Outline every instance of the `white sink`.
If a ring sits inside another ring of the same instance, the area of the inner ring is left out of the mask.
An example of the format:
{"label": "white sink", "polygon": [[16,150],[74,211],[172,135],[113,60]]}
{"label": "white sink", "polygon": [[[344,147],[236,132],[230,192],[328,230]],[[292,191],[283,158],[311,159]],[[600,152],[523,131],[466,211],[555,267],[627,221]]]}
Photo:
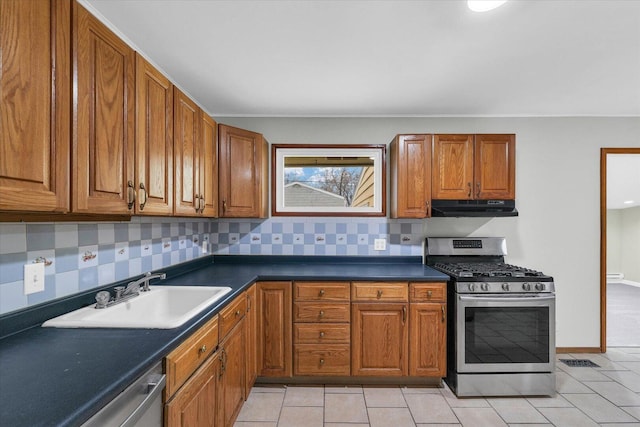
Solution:
{"label": "white sink", "polygon": [[96,309],[94,304],[68,313],[47,321],[41,326],[46,327],[71,328],[144,328],[167,329],[179,327],[194,316],[231,291],[231,287],[181,286],[152,286],[148,292],[142,292],[137,296],[126,301],[103,309]]}

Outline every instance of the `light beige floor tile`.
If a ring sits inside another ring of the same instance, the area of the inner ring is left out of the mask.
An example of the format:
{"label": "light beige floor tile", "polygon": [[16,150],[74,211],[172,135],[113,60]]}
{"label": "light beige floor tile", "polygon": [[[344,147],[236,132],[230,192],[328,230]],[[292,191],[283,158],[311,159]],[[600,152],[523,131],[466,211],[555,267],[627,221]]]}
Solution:
{"label": "light beige floor tile", "polygon": [[356,393],[363,394],[362,387],[358,385],[356,386],[350,386],[330,385],[326,385],[325,388],[325,393],[338,394],[351,394]]}
{"label": "light beige floor tile", "polygon": [[368,418],[363,394],[341,393],[343,394],[325,394],[325,405],[324,410],[325,422],[345,422],[368,423]]}
{"label": "light beige floor tile", "polygon": [[325,422],[324,427],[370,427],[368,423],[326,423]]}
{"label": "light beige floor tile", "polygon": [[618,348],[609,348],[606,353],[601,354],[605,357],[615,362],[630,361],[640,361],[640,354],[632,354],[627,352],[622,349]]}
{"label": "light beige floor tile", "polygon": [[605,375],[618,382],[628,388],[634,392],[640,392],[640,374],[630,371],[602,371],[604,375]]}
{"label": "light beige floor tile", "polygon": [[430,387],[410,386],[401,386],[401,390],[403,394],[440,394],[441,387]]}
{"label": "light beige floor tile", "polygon": [[284,400],[284,406],[307,406],[311,407],[322,406],[324,405],[324,387],[322,386],[307,387],[303,386],[289,386],[287,389]]}
{"label": "light beige floor tile", "polygon": [[463,426],[467,427],[490,426],[492,427],[507,426],[507,425],[493,408],[453,408],[453,410]]}
{"label": "light beige floor tile", "polygon": [[439,395],[433,394],[412,394],[404,396],[413,417],[416,423],[456,423],[459,421],[447,403],[445,398]]}
{"label": "light beige floor tile", "polygon": [[414,427],[415,424],[408,408],[370,408],[368,410],[369,418],[371,427]]}
{"label": "light beige floor tile", "polygon": [[450,407],[455,407],[491,407],[490,406],[486,399],[480,397],[458,398],[448,387],[441,390],[441,394],[446,400]]}
{"label": "light beige floor tile", "polygon": [[640,406],[635,406],[633,407],[622,407],[622,409],[640,421]]}
{"label": "light beige floor tile", "polygon": [[595,394],[564,394],[563,396],[575,406],[598,423],[603,423],[607,422],[611,423],[622,422],[633,422],[637,420],[599,395]]}
{"label": "light beige floor tile", "polygon": [[280,416],[278,423],[278,427],[298,427],[302,426],[309,427],[323,427],[323,407],[283,407]]}
{"label": "light beige floor tile", "polygon": [[553,427],[553,425],[551,424],[532,424],[524,423],[526,424],[515,423],[511,423],[507,425],[510,427]]}
{"label": "light beige floor tile", "polygon": [[373,387],[365,386],[363,389],[366,406],[369,408],[377,407],[384,408],[396,408],[407,407],[407,404],[399,387]]}
{"label": "light beige floor tile", "polygon": [[256,384],[251,390],[251,392],[260,393],[275,392],[279,393],[283,393],[286,391],[287,387],[286,385],[260,385]]}
{"label": "light beige floor tile", "polygon": [[558,367],[561,371],[566,372],[574,378],[580,381],[609,381],[609,378],[596,369],[589,367],[569,367],[563,363],[559,363]]}
{"label": "light beige floor tile", "polygon": [[584,382],[585,385],[592,389],[597,393],[616,405],[619,406],[640,406],[640,396],[627,388],[616,382],[611,381],[609,382]]}
{"label": "light beige floor tile", "polygon": [[640,356],[640,346],[636,347],[631,347],[623,348],[619,348],[619,350],[629,354],[639,354]]}
{"label": "light beige floor tile", "polygon": [[238,421],[234,423],[234,427],[277,427],[277,423],[273,422],[262,422],[242,421],[238,422]]}
{"label": "light beige floor tile", "polygon": [[539,411],[556,426],[597,427],[599,426],[580,410],[576,408],[539,408]]}
{"label": "light beige floor tile", "polygon": [[582,359],[586,359],[590,360],[599,365],[599,367],[593,369],[600,370],[626,370],[620,363],[612,361],[606,357],[600,354],[582,353],[577,354],[571,354],[572,358]]}
{"label": "light beige floor tile", "polygon": [[556,372],[556,391],[559,393],[592,393],[592,390],[587,387],[577,380],[565,372]]}
{"label": "light beige floor tile", "polygon": [[620,362],[618,363],[627,369],[632,371],[638,374],[640,374],[640,361],[636,361],[638,362]]}
{"label": "light beige floor tile", "polygon": [[573,405],[564,398],[561,394],[557,393],[555,396],[551,397],[527,398],[527,399],[533,406],[537,408],[548,407],[573,407]]}
{"label": "light beige floor tile", "polygon": [[546,423],[549,421],[529,403],[526,399],[520,398],[493,398],[487,400],[505,422],[510,423]]}
{"label": "light beige floor tile", "polygon": [[600,424],[600,427],[640,427],[640,423],[603,423],[605,424]]}
{"label": "light beige floor tile", "polygon": [[461,427],[461,425],[459,424],[453,424],[449,423],[443,424],[437,424],[432,423],[428,424],[417,424],[416,427]]}
{"label": "light beige floor tile", "polygon": [[239,421],[268,421],[277,422],[279,417],[284,397],[284,393],[262,393],[258,392],[256,393],[252,390],[248,399],[244,404],[237,419]]}

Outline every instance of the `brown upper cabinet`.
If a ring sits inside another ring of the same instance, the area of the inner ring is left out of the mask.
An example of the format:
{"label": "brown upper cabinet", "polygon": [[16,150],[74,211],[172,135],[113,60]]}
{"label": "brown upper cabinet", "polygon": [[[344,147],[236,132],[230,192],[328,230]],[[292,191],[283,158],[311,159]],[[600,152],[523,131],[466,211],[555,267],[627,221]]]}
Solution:
{"label": "brown upper cabinet", "polygon": [[266,218],[268,214],[268,144],[261,134],[225,125],[219,124],[219,197],[220,217]]}
{"label": "brown upper cabinet", "polygon": [[173,86],[171,82],[140,55],[136,54],[136,177],[134,185],[138,195],[135,205],[135,214],[160,215],[171,215],[173,211]]}
{"label": "brown upper cabinet", "polygon": [[69,212],[70,119],[71,97],[71,2],[67,0],[1,0],[0,5],[0,53],[1,64],[0,75],[0,109],[2,113],[0,120],[0,211]]}
{"label": "brown upper cabinet", "polygon": [[73,59],[76,88],[73,93],[72,172],[72,211],[80,213],[119,214],[133,213],[135,201],[134,174],[134,114],[135,54],[131,48],[81,6],[74,2],[73,13]]}
{"label": "brown upper cabinet", "polygon": [[433,151],[432,198],[437,199],[464,200],[479,199],[515,199],[515,134],[487,134],[485,135],[434,135]]}
{"label": "brown upper cabinet", "polygon": [[216,202],[217,188],[217,138],[215,121],[206,115],[194,102],[178,89],[174,87],[174,148],[175,170],[175,197],[174,214],[181,216],[202,216],[213,217],[217,216],[217,206]]}
{"label": "brown upper cabinet", "polygon": [[390,151],[391,175],[391,218],[425,218],[431,216],[431,166],[432,134],[420,134],[418,135],[397,135],[391,144]]}

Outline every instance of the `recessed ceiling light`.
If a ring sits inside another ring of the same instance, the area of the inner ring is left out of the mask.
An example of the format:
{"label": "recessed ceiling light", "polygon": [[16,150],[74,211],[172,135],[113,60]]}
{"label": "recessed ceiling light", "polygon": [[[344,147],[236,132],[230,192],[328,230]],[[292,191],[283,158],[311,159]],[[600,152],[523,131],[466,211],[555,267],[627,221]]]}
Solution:
{"label": "recessed ceiling light", "polygon": [[628,200],[623,202],[625,204],[631,204],[635,202],[632,200]]}
{"label": "recessed ceiling light", "polygon": [[468,6],[472,11],[479,12],[483,12],[492,10],[504,4],[508,0],[468,0]]}

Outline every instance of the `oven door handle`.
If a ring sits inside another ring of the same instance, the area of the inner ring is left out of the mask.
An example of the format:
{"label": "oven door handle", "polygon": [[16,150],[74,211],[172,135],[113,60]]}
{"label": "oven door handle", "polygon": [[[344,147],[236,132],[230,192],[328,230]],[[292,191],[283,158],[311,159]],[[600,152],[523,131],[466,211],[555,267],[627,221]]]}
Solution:
{"label": "oven door handle", "polygon": [[531,296],[509,297],[481,296],[464,296],[460,295],[458,300],[465,301],[480,301],[503,302],[513,302],[536,301],[540,301],[555,300],[555,294],[551,295],[539,296]]}

